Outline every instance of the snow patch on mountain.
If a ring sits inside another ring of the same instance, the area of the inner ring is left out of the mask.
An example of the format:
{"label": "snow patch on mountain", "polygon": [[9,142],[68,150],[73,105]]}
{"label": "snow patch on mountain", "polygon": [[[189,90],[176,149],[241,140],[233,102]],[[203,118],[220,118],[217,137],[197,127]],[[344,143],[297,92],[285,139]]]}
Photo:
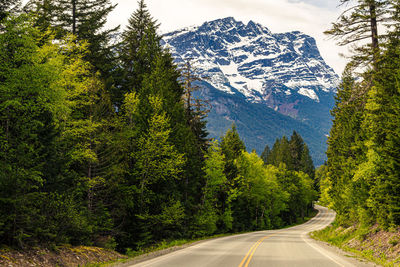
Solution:
{"label": "snow patch on mountain", "polygon": [[274,109],[281,105],[283,106],[295,96],[308,98],[318,103],[322,92],[335,93],[339,82],[339,78],[332,68],[327,65],[320,54],[314,38],[297,31],[273,34],[268,28],[252,21],[245,24],[230,17],[204,23],[200,26],[194,26],[166,34],[163,39],[164,45],[168,47],[178,63],[190,60],[196,69],[198,75],[208,78],[208,82],[217,89],[230,94],[241,94],[250,102],[264,103]]}

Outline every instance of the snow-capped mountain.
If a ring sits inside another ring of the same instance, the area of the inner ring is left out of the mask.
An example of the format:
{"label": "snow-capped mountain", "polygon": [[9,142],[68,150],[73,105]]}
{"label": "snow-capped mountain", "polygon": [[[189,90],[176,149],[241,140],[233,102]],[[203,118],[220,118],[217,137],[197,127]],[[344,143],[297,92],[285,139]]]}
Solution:
{"label": "snow-capped mountain", "polygon": [[298,131],[310,145],[315,160],[320,163],[325,159],[324,152],[326,145],[326,136],[331,125],[331,118],[329,112],[333,105],[339,77],[325,62],[320,54],[314,38],[297,31],[285,33],[273,33],[266,27],[252,21],[246,24],[229,17],[204,23],[200,26],[195,26],[178,30],[164,35],[162,43],[169,48],[177,63],[189,60],[199,77],[206,77],[202,83],[201,97],[210,101],[213,108],[208,120],[208,128],[212,137],[220,137],[233,121],[237,124],[239,132],[244,139],[248,148],[261,152],[266,144],[272,145],[275,139],[284,135],[290,135],[293,130]]}
{"label": "snow-capped mountain", "polygon": [[166,45],[178,62],[190,59],[200,75],[209,78],[208,82],[217,89],[230,94],[243,94],[249,102],[264,103],[282,114],[297,117],[298,111],[295,107],[287,104],[292,104],[292,100],[300,95],[319,103],[321,92],[335,92],[339,79],[331,67],[326,64],[320,54],[314,38],[297,31],[286,33],[273,34],[268,28],[251,21],[247,25],[230,17],[222,19],[206,22],[201,26],[182,29],[165,35],[163,39]]}

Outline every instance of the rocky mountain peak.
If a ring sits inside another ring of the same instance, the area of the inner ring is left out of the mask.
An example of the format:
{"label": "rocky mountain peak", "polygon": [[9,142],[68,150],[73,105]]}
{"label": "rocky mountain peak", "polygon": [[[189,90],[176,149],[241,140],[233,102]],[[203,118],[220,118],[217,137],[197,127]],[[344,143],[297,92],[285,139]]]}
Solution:
{"label": "rocky mountain peak", "polygon": [[298,31],[274,34],[266,27],[251,20],[246,24],[235,20],[232,16],[204,23],[200,26],[183,29],[165,35],[163,41],[168,46],[178,63],[190,58],[198,70],[199,74],[210,78],[209,83],[217,89],[230,94],[237,94],[242,95],[250,102],[264,103],[271,108],[283,114],[296,117],[298,113],[295,106],[291,110],[287,110],[287,104],[291,104],[304,97],[319,103],[321,93],[335,92],[339,79],[338,75],[326,64],[319,52],[315,39]]}

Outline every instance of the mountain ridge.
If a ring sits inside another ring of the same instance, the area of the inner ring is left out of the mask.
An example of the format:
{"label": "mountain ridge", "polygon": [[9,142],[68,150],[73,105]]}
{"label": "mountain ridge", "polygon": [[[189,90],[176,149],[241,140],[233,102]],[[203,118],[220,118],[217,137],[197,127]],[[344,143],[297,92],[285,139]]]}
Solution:
{"label": "mountain ridge", "polygon": [[[286,134],[290,131],[301,128],[298,123],[305,125],[309,130],[303,132],[305,139],[319,139],[310,147],[314,158],[320,164],[325,158],[326,137],[332,124],[329,110],[333,107],[335,95],[339,77],[332,68],[327,65],[319,52],[315,39],[299,31],[293,31],[286,33],[273,33],[266,27],[251,20],[246,24],[235,20],[232,16],[203,23],[202,25],[188,27],[165,34],[162,43],[169,48],[177,64],[183,63],[189,58],[199,77],[210,77],[200,83],[205,88],[209,88],[198,95],[213,103],[214,107],[209,120],[209,129],[218,128],[218,124],[226,126],[227,121],[238,123],[250,123],[241,120],[246,116],[242,114],[232,118],[221,112],[221,103],[228,99],[236,99],[242,108],[250,110],[259,110],[255,119],[262,123],[270,123],[274,120],[278,120],[279,114],[287,117],[286,127],[273,132]],[[261,146],[271,145],[270,133],[265,132],[266,138],[258,138],[260,142],[267,142],[262,145],[251,144],[249,149],[255,148],[258,152],[262,151]],[[250,139],[252,128],[247,131],[242,131],[245,139]],[[222,133],[211,130],[211,137],[218,137]],[[263,115],[260,110],[261,106],[267,108],[264,113],[269,115]],[[233,109],[230,114],[242,112]],[[272,113],[267,109],[272,109],[276,114]],[[231,108],[235,109],[234,104]]]}

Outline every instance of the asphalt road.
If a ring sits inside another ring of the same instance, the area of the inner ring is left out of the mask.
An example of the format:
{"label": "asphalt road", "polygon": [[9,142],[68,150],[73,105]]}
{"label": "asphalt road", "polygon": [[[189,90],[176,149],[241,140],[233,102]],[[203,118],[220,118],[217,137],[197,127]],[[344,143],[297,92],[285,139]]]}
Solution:
{"label": "asphalt road", "polygon": [[321,206],[315,206],[319,211],[318,215],[306,223],[293,227],[285,229],[254,232],[215,239],[203,242],[196,245],[155,258],[132,266],[160,266],[164,267],[171,266],[178,267],[182,266],[193,267],[201,266],[212,267],[220,267],[227,266],[231,267],[264,266],[302,266],[309,267],[313,266],[317,267],[344,266],[366,266],[353,259],[343,256],[311,239],[307,236],[309,232],[323,228],[330,224],[335,218],[335,213]]}

